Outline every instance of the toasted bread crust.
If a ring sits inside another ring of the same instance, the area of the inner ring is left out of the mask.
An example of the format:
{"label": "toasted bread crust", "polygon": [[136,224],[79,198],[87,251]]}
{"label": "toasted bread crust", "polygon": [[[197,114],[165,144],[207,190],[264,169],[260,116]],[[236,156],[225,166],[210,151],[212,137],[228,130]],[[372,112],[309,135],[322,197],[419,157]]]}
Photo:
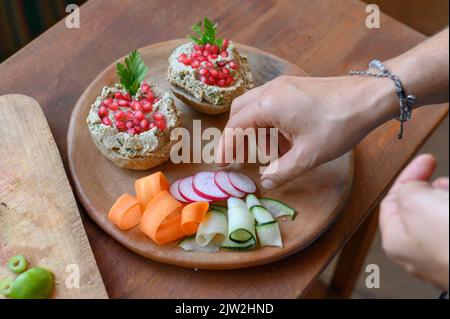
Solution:
{"label": "toasted bread crust", "polygon": [[145,157],[141,157],[133,158],[125,157],[116,152],[105,147],[95,136],[91,135],[94,142],[98,150],[107,158],[114,163],[117,167],[133,170],[146,170],[157,166],[163,163],[169,159],[170,155],[170,150],[173,143],[169,143],[164,145],[159,150],[152,153]]}

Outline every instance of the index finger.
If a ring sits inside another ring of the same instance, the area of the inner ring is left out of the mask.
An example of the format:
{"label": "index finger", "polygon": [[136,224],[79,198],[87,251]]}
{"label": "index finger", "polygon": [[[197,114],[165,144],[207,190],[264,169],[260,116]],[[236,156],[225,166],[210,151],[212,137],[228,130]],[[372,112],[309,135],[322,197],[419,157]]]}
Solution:
{"label": "index finger", "polygon": [[428,154],[422,154],[417,157],[409,164],[406,167],[400,174],[395,181],[393,185],[389,191],[388,196],[392,196],[403,184],[413,181],[428,181],[434,173],[436,166],[436,160],[432,155]]}
{"label": "index finger", "polygon": [[[259,120],[260,118],[260,113],[256,109],[257,107],[255,103],[247,106],[241,111],[233,115],[231,115],[225,127],[220,140],[217,151],[216,157],[216,161],[219,165],[224,164],[230,163],[234,156],[235,151],[236,147],[235,142],[235,129],[239,128],[243,130],[250,128],[258,128],[261,124]],[[229,155],[233,155],[231,159]]]}

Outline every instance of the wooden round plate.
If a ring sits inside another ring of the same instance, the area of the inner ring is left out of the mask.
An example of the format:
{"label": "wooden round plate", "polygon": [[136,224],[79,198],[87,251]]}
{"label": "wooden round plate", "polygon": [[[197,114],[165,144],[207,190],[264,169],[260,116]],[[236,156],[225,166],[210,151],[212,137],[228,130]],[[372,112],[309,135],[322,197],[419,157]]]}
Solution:
{"label": "wooden round plate", "polygon": [[[266,191],[259,186],[259,167],[254,164],[241,165],[238,170],[250,176],[257,183],[262,196],[278,199],[295,208],[298,214],[295,220],[279,221],[285,248],[260,247],[244,252],[237,252],[222,250],[216,253],[192,252],[185,252],[175,244],[160,246],[153,242],[136,228],[128,231],[122,231],[108,221],[107,214],[117,197],[124,193],[134,194],[134,181],[138,178],[148,175],[156,171],[162,171],[170,181],[202,171],[219,169],[216,165],[203,163],[193,164],[174,164],[169,161],[153,169],[146,171],[134,171],[118,168],[97,150],[90,136],[86,123],[86,118],[91,105],[100,93],[103,86],[112,84],[117,82],[114,63],[107,68],[92,82],[79,99],[72,113],[68,134],[68,151],[69,165],[76,193],[91,218],[106,232],[128,248],[145,257],[161,262],[195,269],[232,269],[259,265],[275,261],[299,251],[312,242],[329,227],[338,215],[349,196],[353,175],[353,155],[349,153],[334,161],[321,166],[293,180],[282,188],[272,191]],[[257,86],[273,79],[280,75],[306,75],[303,71],[287,61],[257,49],[242,45],[237,45],[240,51],[248,56],[252,72]],[[169,90],[170,86],[165,79],[168,65],[168,57],[174,49],[185,41],[181,39],[150,45],[139,50],[150,71],[147,79]],[[214,116],[205,115],[195,111],[177,99],[175,104],[182,112],[183,123],[187,129],[192,130],[192,121],[200,118],[202,129],[213,127],[223,128],[228,118],[228,113]]]}

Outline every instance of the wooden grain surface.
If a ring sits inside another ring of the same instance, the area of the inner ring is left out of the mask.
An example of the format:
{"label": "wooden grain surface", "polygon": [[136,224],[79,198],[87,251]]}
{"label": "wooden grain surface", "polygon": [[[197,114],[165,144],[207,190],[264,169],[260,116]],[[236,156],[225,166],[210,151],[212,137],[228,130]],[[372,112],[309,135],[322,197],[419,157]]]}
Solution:
{"label": "wooden grain surface", "polygon": [[[7,266],[8,259],[17,254],[24,255],[32,268],[38,266],[51,270],[55,278],[55,288],[52,298],[106,298],[107,294],[86,236],[76,204],[56,146],[51,134],[42,110],[34,99],[21,95],[0,95],[0,257],[0,277],[13,277]],[[80,272],[79,288],[66,288],[66,279],[71,273],[67,271],[69,265],[76,265]]]}
{"label": "wooden grain surface", "polygon": [[[261,196],[275,198],[295,208],[298,213],[296,220],[280,221],[280,227],[284,248],[265,247],[237,253],[225,250],[216,253],[194,252],[185,252],[175,244],[161,246],[154,243],[137,228],[127,231],[122,231],[112,224],[107,217],[108,211],[118,197],[124,193],[134,194],[134,184],[135,180],[161,170],[171,182],[201,171],[210,171],[220,169],[216,164],[196,163],[173,164],[169,161],[148,171],[132,171],[118,168],[97,150],[87,129],[86,118],[92,105],[105,85],[111,86],[118,82],[114,62],[93,81],[79,99],[72,114],[68,134],[68,143],[69,167],[78,197],[92,219],[106,232],[130,249],[145,257],[161,262],[196,269],[233,269],[265,264],[288,256],[303,249],[327,229],[336,219],[349,197],[353,175],[353,157],[349,154],[309,172],[274,191],[266,191],[259,185],[259,164],[238,165],[235,169],[256,181]],[[281,75],[305,76],[304,72],[287,61],[254,48],[237,44],[239,52],[247,55],[254,79],[255,86],[259,86]],[[176,48],[186,42],[185,38],[147,46],[139,50],[144,61],[151,71],[146,80],[165,90],[170,90],[171,86],[167,81],[168,57]],[[223,130],[228,118],[228,112],[220,116],[205,115],[176,99],[176,106],[181,112],[181,119],[185,128],[193,135],[193,120],[200,120],[202,131],[212,126]],[[96,162],[94,172],[91,164]]]}
{"label": "wooden grain surface", "polygon": [[[128,53],[130,49],[185,36],[191,25],[206,15],[219,22],[221,34],[236,41],[273,53],[301,67],[311,76],[341,75],[352,69],[364,69],[372,58],[386,59],[396,56],[424,40],[424,36],[382,14],[380,29],[366,29],[365,24],[366,15],[364,3],[352,0],[278,0],[219,0],[175,1],[91,0],[81,8],[81,29],[67,29],[62,21],[9,59],[0,65],[0,94],[21,93],[32,96],[41,104],[66,166],[66,135],[70,114],[78,98],[90,82],[112,61]],[[345,242],[377,203],[396,176],[448,112],[448,104],[415,111],[412,121],[407,124],[405,137],[401,142],[396,139],[398,123],[390,122],[374,131],[356,147],[354,185],[350,200],[338,222],[316,242],[301,253],[269,265],[236,271],[213,272],[188,270],[149,261],[131,252],[109,237],[84,214],[84,225],[92,246],[109,295],[116,298],[210,297],[289,298],[302,296],[331,261]]]}

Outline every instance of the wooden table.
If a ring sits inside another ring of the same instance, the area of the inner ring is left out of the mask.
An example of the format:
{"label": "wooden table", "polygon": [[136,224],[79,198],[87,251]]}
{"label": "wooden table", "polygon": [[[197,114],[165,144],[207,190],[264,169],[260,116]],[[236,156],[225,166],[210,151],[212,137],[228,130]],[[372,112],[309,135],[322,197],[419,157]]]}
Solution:
{"label": "wooden table", "polygon": [[[407,50],[421,41],[426,37],[382,14],[381,29],[366,29],[365,24],[365,5],[357,1],[345,0],[338,1],[326,0],[307,1],[293,0],[230,0],[216,1],[200,0],[154,1],[110,0],[91,0],[81,8],[81,29],[67,29],[62,21],[0,65],[0,94],[19,93],[34,97],[43,108],[66,166],[66,133],[71,111],[78,97],[99,72],[116,59],[128,53],[131,49],[162,41],[185,36],[192,24],[206,15],[220,24],[221,33],[236,41],[274,53],[296,64],[313,76],[340,75],[351,69],[364,69],[371,58],[387,59]],[[91,221],[80,207],[88,236],[110,297],[117,298],[195,298],[199,297],[262,298],[293,298],[307,295],[318,277],[335,256],[344,248],[331,289],[341,298],[349,295],[359,272],[376,226],[376,215],[371,213],[394,178],[446,115],[448,104],[419,110],[415,113],[413,121],[406,125],[406,138],[401,142],[396,139],[398,123],[389,123],[375,131],[356,147],[356,168],[354,186],[350,201],[338,222],[314,244],[304,251],[279,262],[260,267],[235,271],[194,271],[161,264],[140,257],[118,244]]]}

